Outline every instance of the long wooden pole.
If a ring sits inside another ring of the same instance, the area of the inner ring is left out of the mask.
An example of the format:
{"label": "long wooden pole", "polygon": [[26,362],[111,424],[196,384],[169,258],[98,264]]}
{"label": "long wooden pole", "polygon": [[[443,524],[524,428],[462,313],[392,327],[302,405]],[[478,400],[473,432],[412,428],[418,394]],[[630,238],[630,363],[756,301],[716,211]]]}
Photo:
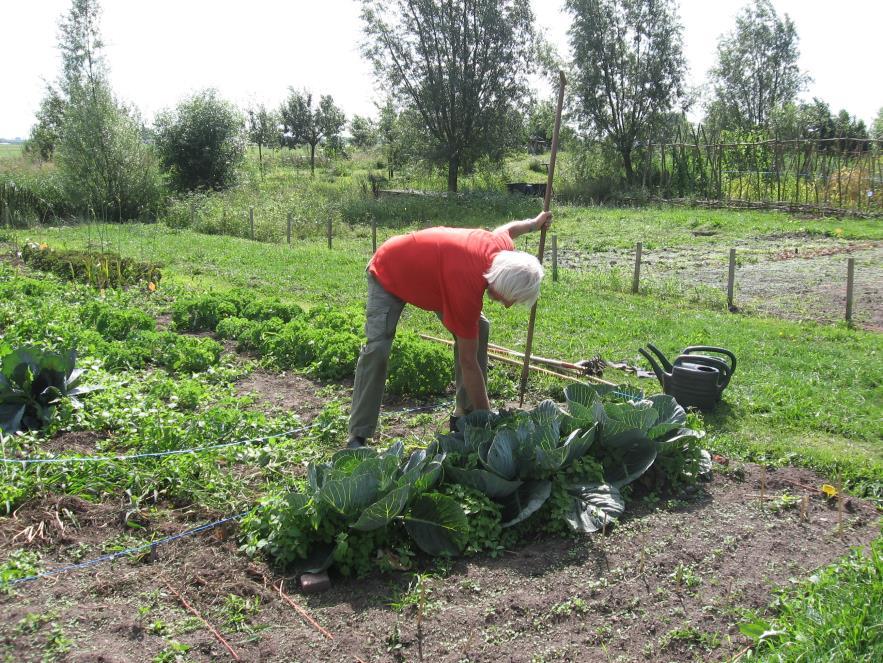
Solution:
{"label": "long wooden pole", "polygon": [[[566,78],[563,72],[559,72],[559,89],[555,123],[553,133],[551,151],[543,209],[547,213],[550,209],[553,179],[556,161]],[[519,405],[523,405],[528,378],[537,306],[536,301],[532,307],[530,313],[524,359],[520,381]],[[538,253],[538,259],[542,265],[545,247],[546,230],[544,226],[541,230]]]}

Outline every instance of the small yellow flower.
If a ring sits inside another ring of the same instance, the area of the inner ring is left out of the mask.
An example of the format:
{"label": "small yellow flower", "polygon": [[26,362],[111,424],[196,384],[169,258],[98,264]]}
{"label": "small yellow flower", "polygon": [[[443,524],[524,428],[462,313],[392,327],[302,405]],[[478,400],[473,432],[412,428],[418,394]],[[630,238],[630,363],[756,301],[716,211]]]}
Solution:
{"label": "small yellow flower", "polygon": [[155,292],[156,290],[156,284],[153,282],[149,282],[147,287],[150,292]]}
{"label": "small yellow flower", "polygon": [[837,237],[839,237],[843,235],[843,228],[835,228],[834,233]]}
{"label": "small yellow flower", "polygon": [[824,484],[821,486],[821,490],[828,498],[832,498],[836,496],[838,492],[836,488],[829,484]]}
{"label": "small yellow flower", "polygon": [[48,244],[44,243],[41,243],[39,246],[40,251],[48,249]]}

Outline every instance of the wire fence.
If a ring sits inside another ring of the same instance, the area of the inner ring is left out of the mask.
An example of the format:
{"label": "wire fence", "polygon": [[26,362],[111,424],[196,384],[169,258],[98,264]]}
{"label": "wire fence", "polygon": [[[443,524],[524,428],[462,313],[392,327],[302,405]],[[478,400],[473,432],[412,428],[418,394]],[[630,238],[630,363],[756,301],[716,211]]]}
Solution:
{"label": "wire fence", "polygon": [[846,138],[808,138],[781,140],[777,139],[748,142],[718,142],[701,128],[685,136],[681,131],[671,142],[651,142],[638,148],[636,174],[644,191],[653,197],[676,202],[686,201],[738,207],[769,207],[782,209],[855,214],[865,216],[883,216],[883,141],[876,139]]}
{"label": "wire fence", "polygon": [[657,299],[692,303],[704,308],[765,315],[792,320],[810,320],[826,323],[844,322],[883,331],[883,242],[806,237],[796,234],[762,239],[754,238],[737,241],[730,245],[704,245],[645,249],[641,242],[633,248],[591,252],[570,248],[556,238],[554,251],[547,251],[546,261],[551,267],[553,280],[560,268],[592,274],[594,287],[618,291],[645,294]]}

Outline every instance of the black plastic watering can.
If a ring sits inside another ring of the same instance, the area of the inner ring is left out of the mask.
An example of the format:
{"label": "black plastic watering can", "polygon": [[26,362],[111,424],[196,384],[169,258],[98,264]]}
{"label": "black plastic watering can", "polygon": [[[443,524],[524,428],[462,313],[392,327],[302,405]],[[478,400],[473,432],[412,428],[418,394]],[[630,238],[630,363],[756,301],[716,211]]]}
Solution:
{"label": "black plastic watering can", "polygon": [[[719,402],[723,391],[728,384],[736,368],[736,356],[727,349],[710,346],[689,346],[672,363],[653,345],[648,342],[647,347],[655,354],[659,361],[643,348],[638,350],[650,363],[665,393],[671,395],[683,407],[696,407],[702,410],[710,410]],[[722,355],[726,358],[697,353],[702,352]]]}

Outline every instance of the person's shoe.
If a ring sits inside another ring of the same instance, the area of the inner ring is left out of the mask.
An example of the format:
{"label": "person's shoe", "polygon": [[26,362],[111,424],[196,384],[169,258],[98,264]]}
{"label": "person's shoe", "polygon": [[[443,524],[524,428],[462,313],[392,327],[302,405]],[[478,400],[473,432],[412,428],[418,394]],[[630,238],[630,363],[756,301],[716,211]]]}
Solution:
{"label": "person's shoe", "polygon": [[348,441],[347,448],[352,449],[356,449],[366,447],[366,438],[359,436],[351,436]]}

